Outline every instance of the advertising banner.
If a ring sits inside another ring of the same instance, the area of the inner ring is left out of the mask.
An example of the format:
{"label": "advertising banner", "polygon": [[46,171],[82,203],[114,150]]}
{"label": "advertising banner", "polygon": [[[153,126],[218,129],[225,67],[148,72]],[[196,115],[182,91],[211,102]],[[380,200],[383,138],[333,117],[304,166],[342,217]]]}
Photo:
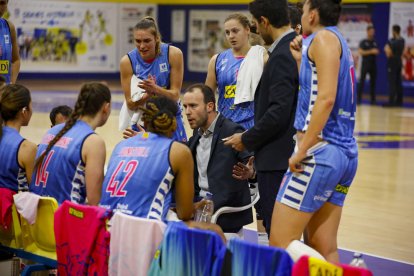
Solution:
{"label": "advertising banner", "polygon": [[117,47],[118,5],[109,3],[92,3],[53,1],[14,0],[9,3],[10,20],[16,25],[17,37],[21,59],[21,72],[114,72],[118,71]]}

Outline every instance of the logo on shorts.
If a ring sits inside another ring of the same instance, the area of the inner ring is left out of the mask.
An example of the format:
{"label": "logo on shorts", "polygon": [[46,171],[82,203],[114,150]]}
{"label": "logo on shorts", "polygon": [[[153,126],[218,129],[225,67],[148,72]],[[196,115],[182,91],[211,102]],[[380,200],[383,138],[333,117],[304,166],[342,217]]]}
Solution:
{"label": "logo on shorts", "polygon": [[338,183],[335,189],[335,191],[345,194],[347,194],[349,189],[350,188],[339,184]]}
{"label": "logo on shorts", "polygon": [[316,195],[315,197],[314,195],[314,201],[320,201],[324,202],[327,201],[328,198],[320,195]]}
{"label": "logo on shorts", "polygon": [[162,63],[158,66],[160,67],[160,72],[167,72],[168,71],[167,64],[166,63]]}
{"label": "logo on shorts", "polygon": [[10,42],[9,35],[7,34],[5,35],[4,36],[5,44],[9,44]]}

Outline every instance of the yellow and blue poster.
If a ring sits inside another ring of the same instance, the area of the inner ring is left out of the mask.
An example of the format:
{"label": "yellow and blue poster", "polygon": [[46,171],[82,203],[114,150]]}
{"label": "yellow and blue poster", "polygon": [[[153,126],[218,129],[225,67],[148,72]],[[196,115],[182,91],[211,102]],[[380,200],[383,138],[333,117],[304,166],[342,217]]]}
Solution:
{"label": "yellow and blue poster", "polygon": [[21,58],[21,72],[114,72],[118,71],[117,47],[118,5],[109,3],[85,3],[79,2],[15,0],[9,3],[10,19],[16,27],[19,50]]}

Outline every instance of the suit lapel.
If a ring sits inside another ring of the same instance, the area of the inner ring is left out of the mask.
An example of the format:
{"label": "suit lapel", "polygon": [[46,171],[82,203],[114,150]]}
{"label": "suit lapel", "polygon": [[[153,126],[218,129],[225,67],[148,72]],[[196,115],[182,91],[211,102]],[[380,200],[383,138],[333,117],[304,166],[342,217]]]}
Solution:
{"label": "suit lapel", "polygon": [[212,155],[214,152],[217,145],[219,139],[218,138],[220,137],[220,133],[223,121],[224,120],[221,113],[217,119],[215,127],[213,134],[212,142],[211,147],[209,163],[210,165],[210,161],[212,160]]}

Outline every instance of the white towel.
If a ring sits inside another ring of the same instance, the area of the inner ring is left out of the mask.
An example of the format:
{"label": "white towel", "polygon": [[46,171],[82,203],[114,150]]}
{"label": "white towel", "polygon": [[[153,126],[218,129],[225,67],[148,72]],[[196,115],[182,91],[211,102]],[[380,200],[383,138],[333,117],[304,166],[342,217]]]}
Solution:
{"label": "white towel", "polygon": [[241,64],[238,73],[236,85],[236,90],[235,95],[234,104],[239,104],[245,102],[249,102],[254,100],[255,91],[259,83],[263,70],[264,64],[264,60],[263,56],[265,51],[265,48],[259,45],[256,45],[251,47]]}
{"label": "white towel", "polygon": [[35,223],[37,215],[37,208],[40,197],[39,195],[29,192],[21,192],[14,195],[14,202],[17,210],[20,214],[21,216],[27,220],[30,225],[32,225]]}
{"label": "white towel", "polygon": [[110,254],[109,261],[109,275],[121,275],[125,276],[132,275],[147,275],[148,270],[155,253],[162,240],[166,226],[163,222],[155,220],[136,217],[124,214],[116,211],[110,222],[111,224]]}
{"label": "white towel", "polygon": [[[138,123],[141,117],[142,113],[143,112],[139,110],[137,111],[133,111],[129,109],[128,109],[127,105],[126,100],[124,100],[119,116],[119,130],[122,131],[127,128],[134,124]],[[131,78],[130,84],[131,98],[133,102],[136,102],[142,98],[143,94],[146,92],[142,89],[138,87],[139,82],[143,81],[134,75]]]}

